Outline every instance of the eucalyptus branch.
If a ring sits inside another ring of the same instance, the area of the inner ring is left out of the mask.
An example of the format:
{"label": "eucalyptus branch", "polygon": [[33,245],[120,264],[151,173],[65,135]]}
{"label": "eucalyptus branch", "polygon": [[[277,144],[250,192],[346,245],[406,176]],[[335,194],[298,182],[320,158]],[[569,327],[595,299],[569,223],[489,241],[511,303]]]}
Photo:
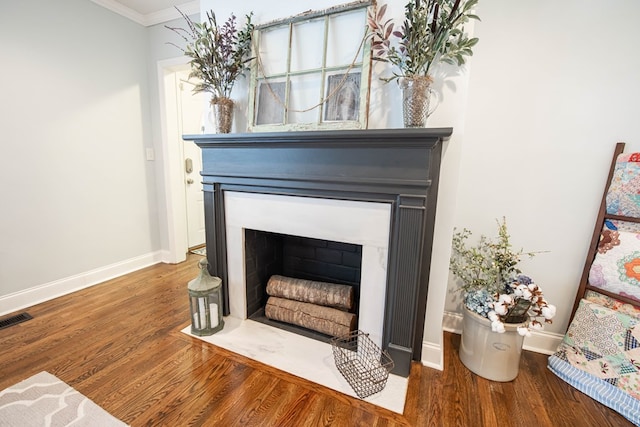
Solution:
{"label": "eucalyptus branch", "polygon": [[522,272],[517,266],[523,256],[534,257],[535,252],[514,251],[510,242],[510,236],[507,229],[506,221],[503,217],[502,222],[498,221],[498,238],[494,241],[481,234],[477,246],[467,246],[467,241],[473,234],[467,229],[455,232],[452,241],[452,255],[450,261],[450,270],[461,282],[460,289],[465,293],[477,290],[486,290],[490,294],[494,294],[500,291],[512,278]]}
{"label": "eucalyptus branch", "polygon": [[441,62],[463,65],[467,57],[473,54],[473,48],[478,42],[478,38],[470,38],[464,31],[464,24],[471,20],[480,20],[472,11],[477,4],[478,0],[411,0],[405,7],[405,18],[400,29],[396,30],[391,19],[385,20],[387,5],[382,5],[378,9],[370,8],[368,12],[368,25],[371,33],[374,60],[391,63],[399,72],[394,71],[392,76],[381,80],[389,81],[402,77],[407,77],[428,75],[432,67]]}

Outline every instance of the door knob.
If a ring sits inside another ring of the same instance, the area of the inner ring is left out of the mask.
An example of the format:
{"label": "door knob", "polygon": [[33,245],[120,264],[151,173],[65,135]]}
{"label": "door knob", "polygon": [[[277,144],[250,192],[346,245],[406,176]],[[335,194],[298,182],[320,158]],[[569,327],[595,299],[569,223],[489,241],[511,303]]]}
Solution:
{"label": "door knob", "polygon": [[188,178],[186,182],[188,183],[186,184],[193,184],[194,182],[194,180],[190,178]]}

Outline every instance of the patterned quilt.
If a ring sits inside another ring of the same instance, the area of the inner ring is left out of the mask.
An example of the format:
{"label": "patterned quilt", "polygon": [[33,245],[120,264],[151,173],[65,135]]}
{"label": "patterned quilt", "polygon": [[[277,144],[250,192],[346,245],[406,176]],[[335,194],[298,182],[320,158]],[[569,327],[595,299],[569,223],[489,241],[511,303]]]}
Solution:
{"label": "patterned quilt", "polygon": [[617,222],[606,220],[602,231],[596,256],[590,268],[589,277],[589,283],[593,286],[640,301],[640,231],[632,231],[633,226],[638,228],[639,224],[617,221]]}
{"label": "patterned quilt", "polygon": [[631,153],[629,154],[621,154],[617,157],[613,176],[606,197],[607,213],[615,215],[621,215],[635,217],[640,217],[640,153]]}
{"label": "patterned quilt", "polygon": [[[640,224],[621,221],[606,220],[601,233],[596,256],[590,269],[589,282],[593,286],[640,301]],[[606,196],[606,208],[608,214],[629,216],[640,218],[640,153],[620,154],[616,161],[613,177]]]}
{"label": "patterned quilt", "polygon": [[630,315],[626,310],[617,310],[583,299],[569,328],[556,353],[549,357],[548,367],[562,379],[587,395],[619,412],[636,425],[640,427],[640,318]]}

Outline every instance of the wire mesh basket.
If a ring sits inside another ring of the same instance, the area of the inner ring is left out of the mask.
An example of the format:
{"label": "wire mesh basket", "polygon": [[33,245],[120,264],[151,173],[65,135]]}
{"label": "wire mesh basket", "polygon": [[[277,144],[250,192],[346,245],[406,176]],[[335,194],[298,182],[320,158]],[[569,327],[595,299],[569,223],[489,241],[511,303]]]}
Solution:
{"label": "wire mesh basket", "polygon": [[364,332],[357,330],[347,335],[333,338],[331,342],[335,363],[337,368],[358,396],[364,398],[384,390],[389,374],[395,364],[386,351],[381,350]]}

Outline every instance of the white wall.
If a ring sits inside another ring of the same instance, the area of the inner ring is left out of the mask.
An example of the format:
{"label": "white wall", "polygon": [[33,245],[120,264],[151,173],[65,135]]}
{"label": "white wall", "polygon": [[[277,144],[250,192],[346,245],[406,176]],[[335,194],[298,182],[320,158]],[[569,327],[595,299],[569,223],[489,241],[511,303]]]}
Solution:
{"label": "white wall", "polygon": [[[152,261],[150,255],[159,249],[154,164],[145,160],[145,145],[150,143],[149,92],[147,73],[148,38],[145,28],[86,0],[0,1],[0,51],[2,55],[0,86],[0,126],[2,139],[0,153],[0,297],[18,294],[33,288],[68,278],[78,279],[72,286],[92,280],[77,276],[142,257],[146,263]],[[0,301],[0,314],[5,308]]]}
{"label": "white wall", "polygon": [[[640,30],[635,20],[640,12],[640,3],[628,0],[612,0],[603,8],[602,2],[575,0],[561,2],[550,0],[523,1],[494,0],[481,2],[477,11],[483,21],[476,25],[476,34],[480,39],[471,67],[468,104],[466,114],[466,133],[461,152],[455,225],[472,229],[478,234],[495,234],[495,219],[506,216],[514,247],[532,251],[548,251],[522,263],[525,272],[541,285],[549,301],[559,307],[554,324],[545,328],[547,332],[561,334],[565,332],[594,225],[615,143],[619,141],[627,141],[627,151],[640,150],[640,130],[636,122],[636,103],[640,95],[638,73],[640,58],[635,52]],[[455,299],[450,296],[446,310],[458,310]]]}

